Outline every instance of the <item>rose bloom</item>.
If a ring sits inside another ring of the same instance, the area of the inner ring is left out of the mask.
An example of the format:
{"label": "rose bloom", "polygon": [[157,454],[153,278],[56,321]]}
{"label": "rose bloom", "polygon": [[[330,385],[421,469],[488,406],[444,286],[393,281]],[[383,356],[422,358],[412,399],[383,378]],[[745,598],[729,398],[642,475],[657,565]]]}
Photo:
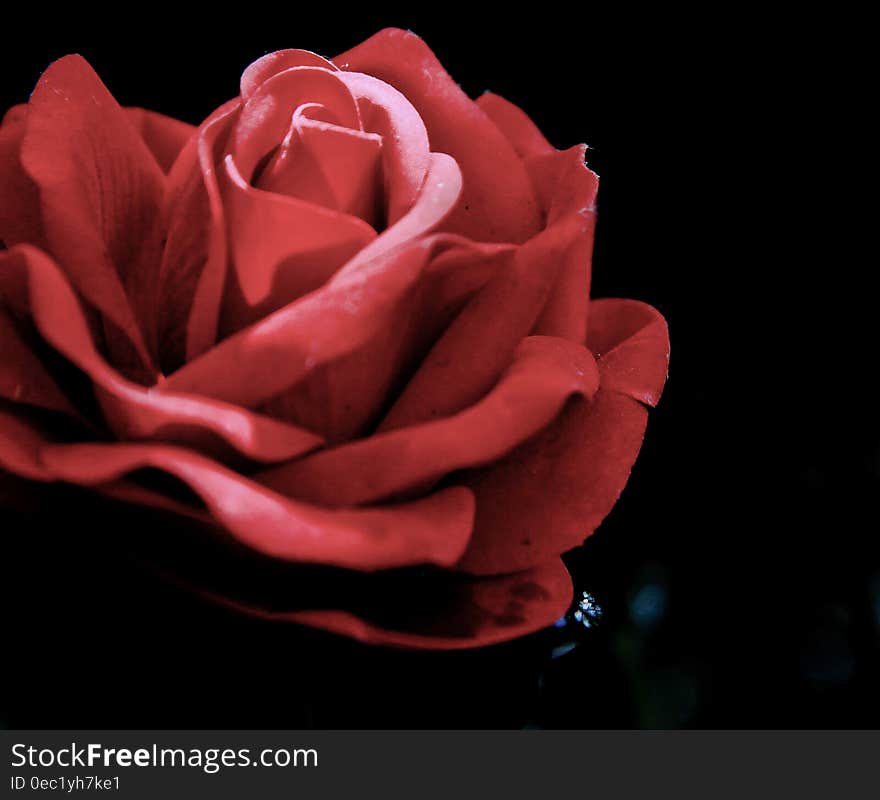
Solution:
{"label": "rose bloom", "polygon": [[51,484],[83,486],[103,503],[133,505],[205,530],[203,562],[220,550],[334,576],[333,581],[378,587],[402,571],[454,587],[443,613],[411,610],[405,625],[384,620],[361,595],[265,605],[196,586],[197,590],[242,611],[319,627],[366,641],[408,647],[458,648],[500,642],[546,627],[566,612],[572,598],[572,584],[559,555],[582,543],[609,512],[626,482],[667,374],[668,336],[662,315],[641,301],[589,298],[598,177],[585,166],[585,145],[557,151],[520,109],[493,93],[469,100],[418,36],[388,29],[330,61],[300,49],[270,53],[244,70],[238,95],[196,127],[143,109],[121,108],[81,56],[62,57],[44,72],[27,104],[10,109],[0,129],[0,475],[40,483],[51,500]]}

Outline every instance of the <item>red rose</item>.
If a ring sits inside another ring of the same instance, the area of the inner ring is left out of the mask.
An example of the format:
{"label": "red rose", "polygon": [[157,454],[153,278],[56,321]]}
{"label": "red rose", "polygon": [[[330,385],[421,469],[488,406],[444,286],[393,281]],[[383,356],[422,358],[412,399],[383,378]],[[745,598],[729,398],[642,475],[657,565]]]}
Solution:
{"label": "red rose", "polygon": [[[667,325],[653,308],[633,300],[588,300],[597,178],[584,164],[585,146],[557,152],[519,108],[490,93],[472,102],[455,84],[423,42],[411,33],[387,29],[331,62],[297,49],[273,53],[252,64],[241,77],[241,96],[221,107],[197,129],[153,112],[120,108],[85,61],[76,55],[58,60],[43,74],[27,105],[11,109],[0,129],[0,387],[0,467],[35,482],[65,482],[206,523],[271,559],[360,571],[428,565],[456,573],[466,625],[450,631],[387,628],[349,608],[315,608],[270,614],[376,642],[441,649],[486,644],[529,633],[556,620],[571,603],[571,583],[559,555],[583,542],[610,510],[627,479],[667,373]],[[185,484],[204,506],[181,499],[150,479],[159,470]]]}

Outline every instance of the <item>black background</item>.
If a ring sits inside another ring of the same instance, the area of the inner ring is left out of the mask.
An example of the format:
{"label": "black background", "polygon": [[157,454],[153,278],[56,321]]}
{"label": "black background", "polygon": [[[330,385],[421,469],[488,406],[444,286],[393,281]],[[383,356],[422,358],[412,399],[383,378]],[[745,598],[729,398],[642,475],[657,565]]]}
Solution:
{"label": "black background", "polygon": [[[182,11],[86,19],[80,11],[7,26],[0,54],[0,107],[23,101],[48,62],[73,50],[84,54],[121,103],[148,107],[195,123],[237,92],[238,75],[249,62],[272,49],[301,46],[331,57],[387,25],[414,29],[472,97],[489,88],[523,106],[558,148],[587,141],[591,166],[602,176],[593,295],[634,297],[654,304],[669,320],[673,355],[666,393],[650,421],[645,445],[620,502],[593,538],[567,558],[578,591],[590,591],[605,611],[595,629],[545,632],[519,642],[468,653],[435,654],[369,649],[320,633],[240,618],[197,602],[135,568],[119,551],[137,521],[103,523],[73,497],[42,508],[40,515],[7,513],[2,521],[5,683],[0,709],[10,727],[227,727],[634,727],[771,728],[880,727],[880,543],[876,497],[880,470],[875,399],[858,391],[859,374],[842,358],[866,344],[842,334],[843,311],[827,293],[838,284],[858,295],[863,277],[843,258],[819,263],[817,233],[825,224],[819,165],[800,161],[799,144],[781,122],[796,107],[817,56],[810,45],[780,56],[780,42],[806,35],[788,25],[768,33],[765,20],[675,15],[665,9],[613,23],[591,3],[477,17],[447,6],[419,12],[354,12],[329,5],[325,13],[260,6],[182,23]],[[792,224],[789,194],[801,192],[812,210]]]}

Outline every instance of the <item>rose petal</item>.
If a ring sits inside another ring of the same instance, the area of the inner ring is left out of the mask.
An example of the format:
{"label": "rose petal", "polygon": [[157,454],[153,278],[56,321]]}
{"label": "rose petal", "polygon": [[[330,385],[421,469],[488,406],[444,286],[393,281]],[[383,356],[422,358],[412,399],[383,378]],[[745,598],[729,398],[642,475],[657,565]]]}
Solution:
{"label": "rose petal", "polygon": [[586,145],[580,144],[566,150],[527,158],[525,163],[550,224],[557,219],[573,211],[595,212],[599,178],[595,173],[586,166]]}
{"label": "rose petal", "polygon": [[358,73],[340,73],[340,77],[357,100],[364,130],[381,135],[383,142],[383,172],[387,225],[394,225],[412,208],[422,187],[431,164],[430,150],[427,130],[417,111],[405,96],[389,85],[371,76]]}
{"label": "rose petal", "polygon": [[578,342],[584,341],[588,322],[592,251],[594,237],[596,197],[598,189],[598,177],[585,164],[586,149],[583,144],[568,150],[531,158],[526,162],[548,217],[548,224],[552,226],[557,220],[575,211],[581,213],[588,222],[585,232],[566,254],[556,282],[535,329],[536,333],[566,338]]}
{"label": "rose petal", "polygon": [[206,398],[147,389],[124,378],[112,369],[96,350],[77,299],[58,268],[48,256],[29,246],[22,245],[0,255],[0,290],[7,302],[16,306],[15,310],[30,314],[44,339],[92,379],[109,424],[120,437],[156,439],[197,445],[213,452],[218,439],[249,458],[268,462],[282,460],[302,454],[321,444],[321,439],[311,432]]}
{"label": "rose petal", "polygon": [[146,145],[152,153],[163,172],[168,173],[186,143],[198,131],[195,126],[157,112],[137,107],[126,107],[125,111],[129,119],[139,132]]}
{"label": "rose petal", "polygon": [[[432,168],[424,190],[412,211],[360,252],[322,288],[281,309],[248,328],[228,338],[170,376],[163,386],[169,390],[194,392],[253,409],[291,387],[320,366],[355,351],[394,321],[400,302],[412,288],[440,241],[418,236],[439,222],[458,196],[460,175],[453,160],[441,154],[432,154]],[[398,247],[409,240],[409,247]]]}
{"label": "rose petal", "polygon": [[382,199],[379,184],[382,136],[342,127],[317,119],[311,119],[297,111],[290,131],[274,157],[262,172],[256,185],[259,189],[299,198],[357,217],[374,226],[377,221],[377,210]]}
{"label": "rose petal", "polygon": [[556,152],[555,148],[548,142],[540,130],[522,109],[499,95],[490,92],[486,92],[475,101],[481,110],[489,117],[506,137],[521,158]]}
{"label": "rose petal", "polygon": [[668,356],[668,342],[658,347],[657,313],[645,306],[639,321],[650,315],[652,322],[647,328],[638,326],[628,300],[619,305],[603,302],[591,317],[590,342],[602,344],[610,360],[597,353],[601,387],[591,402],[574,400],[551,426],[498,463],[461,478],[460,482],[472,488],[477,499],[477,515],[471,545],[457,568],[479,575],[519,571],[579,545],[595,530],[614,505],[627,480],[643,439],[647,418],[646,406],[634,399],[629,376],[648,377],[640,395],[656,397],[659,391],[655,381],[659,369],[665,372]]}
{"label": "rose petal", "polygon": [[37,356],[22,338],[12,318],[4,309],[0,306],[0,342],[2,346],[3,357],[0,361],[0,397],[18,403],[26,404],[64,413],[76,417],[77,413]]}
{"label": "rose petal", "polygon": [[[563,563],[557,559],[519,574],[461,581],[441,587],[439,594],[435,583],[421,581],[416,585],[435,592],[426,598],[410,591],[399,597],[391,608],[364,612],[363,593],[356,593],[357,607],[318,609],[291,608],[280,601],[272,603],[235,599],[213,591],[195,589],[204,597],[238,612],[273,621],[303,624],[353,638],[366,644],[430,650],[454,650],[486,646],[518,638],[551,625],[566,613],[573,597],[571,579]],[[340,605],[346,605],[342,595]]]}
{"label": "rose petal", "polygon": [[461,309],[466,300],[483,286],[497,270],[505,267],[513,246],[482,244],[445,234],[433,237],[435,252],[412,287],[399,302],[387,321],[356,349],[313,370],[299,384],[266,402],[260,409],[271,416],[300,424],[318,433],[331,443],[350,440],[374,426],[388,401],[400,388],[401,381],[415,369],[433,343]]}
{"label": "rose petal", "polygon": [[149,467],[166,472],[182,481],[202,499],[215,520],[243,544],[270,557],[305,563],[317,563],[368,571],[418,564],[450,565],[460,556],[470,534],[473,511],[472,497],[466,489],[452,488],[413,503],[352,511],[329,511],[290,500],[268,490],[206,458],[180,448],[153,444],[94,444],[60,445],[44,444],[40,450],[41,463],[53,478],[87,486],[112,482],[133,471]]}
{"label": "rose petal", "polygon": [[379,430],[388,430],[455,413],[471,405],[489,389],[509,362],[517,345],[532,329],[551,291],[560,264],[566,252],[582,234],[587,221],[579,215],[574,216],[544,231],[518,250],[509,269],[498,271],[493,278],[468,304],[435,345],[381,424]]}
{"label": "rose petal", "polygon": [[429,170],[413,205],[406,214],[374,240],[341,269],[338,277],[342,279],[361,268],[377,257],[403,244],[438,228],[447,218],[458,202],[462,191],[462,174],[455,160],[443,153],[430,153]]}
{"label": "rose petal", "polygon": [[292,463],[258,473],[255,477],[257,481],[286,495],[333,507],[359,505],[389,498],[402,492],[434,481],[455,470],[491,463],[545,427],[556,415],[572,393],[590,397],[598,388],[599,376],[594,359],[583,346],[547,337],[531,337],[524,340],[517,349],[513,362],[496,386],[479,402],[465,411],[438,421],[373,436],[318,453]]}
{"label": "rose petal", "polygon": [[2,120],[0,120],[0,127],[23,123],[26,117],[28,104],[26,103],[20,103],[10,107],[3,116]]}
{"label": "rose petal", "polygon": [[[39,450],[43,442],[43,437],[38,427],[27,420],[23,409],[12,410],[4,405],[0,405],[0,468],[30,480],[49,481],[51,477],[42,466],[39,457]],[[4,473],[0,469],[0,477]]]}
{"label": "rose petal", "polygon": [[357,104],[347,86],[336,73],[323,68],[307,67],[294,67],[274,75],[263,82],[243,106],[232,137],[229,152],[245,181],[250,182],[260,162],[276,148],[288,132],[293,114],[298,107],[307,104],[319,104],[327,110],[336,125],[361,130],[361,124]]}
{"label": "rose petal", "polygon": [[[150,366],[154,349],[161,233],[158,225],[165,180],[152,154],[91,67],[80,56],[67,56],[53,63],[41,77],[30,99],[21,154],[22,166],[38,188],[41,200],[43,231],[47,248],[61,263],[81,294],[128,338],[144,365]],[[109,335],[108,347],[116,347],[116,335]]]}
{"label": "rose petal", "polygon": [[265,81],[279,73],[294,67],[316,67],[334,71],[338,69],[333,63],[312,52],[298,49],[286,49],[272,52],[251,63],[242,75],[240,83],[240,92],[242,100],[246,102],[251,98]]}
{"label": "rose petal", "polygon": [[22,242],[39,242],[42,237],[42,228],[40,202],[38,190],[23,168],[20,161],[21,146],[25,130],[25,124],[23,118],[19,121],[6,123],[0,129],[0,241],[9,247]]}
{"label": "rose petal", "polygon": [[247,184],[238,170],[231,156],[226,156],[221,175],[221,189],[225,203],[236,281],[241,300],[233,303],[230,312],[224,311],[222,328],[227,335],[324,284],[342,265],[376,238],[376,232],[361,219],[296,198],[257,189]]}
{"label": "rose petal", "polygon": [[428,130],[433,151],[448,153],[459,163],[464,177],[463,198],[446,223],[446,229],[482,241],[522,243],[541,229],[540,211],[522,162],[506,138],[486,115],[454,82],[425,43],[411,32],[387,28],[332,61],[344,70],[364,73],[377,77],[398,89],[418,111]]}
{"label": "rose petal", "polygon": [[658,404],[667,376],[669,357],[669,340],[666,322],[662,315],[648,304],[633,300],[608,298],[592,301],[590,323],[587,344],[599,360],[603,388],[623,394],[652,407]]}
{"label": "rose petal", "polygon": [[160,276],[159,345],[162,368],[166,374],[210,348],[216,340],[222,300],[227,274],[227,249],[224,211],[215,169],[216,159],[230,132],[240,109],[238,101],[231,101],[215,111],[201,126],[196,136],[191,138],[178,158],[169,176],[165,213],[167,241],[163,255]]}

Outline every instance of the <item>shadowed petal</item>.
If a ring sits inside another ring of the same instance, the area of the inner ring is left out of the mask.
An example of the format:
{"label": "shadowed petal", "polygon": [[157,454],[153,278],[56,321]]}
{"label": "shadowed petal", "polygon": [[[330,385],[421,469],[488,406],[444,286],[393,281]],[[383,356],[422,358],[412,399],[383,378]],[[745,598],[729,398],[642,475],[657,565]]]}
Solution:
{"label": "shadowed petal", "polygon": [[42,238],[42,225],[39,193],[34,183],[24,170],[21,163],[21,147],[25,131],[24,115],[18,119],[4,124],[0,131],[0,240],[8,247],[24,242],[39,242]]}
{"label": "shadowed petal", "polygon": [[168,232],[160,273],[159,344],[163,372],[167,373],[211,347],[216,340],[227,271],[226,223],[216,172],[215,163],[241,108],[237,101],[231,101],[215,111],[201,126],[196,136],[189,140],[170,173],[164,210]]}
{"label": "shadowed petal", "polygon": [[0,346],[2,346],[2,359],[0,359],[0,397],[18,403],[26,404],[64,413],[76,417],[77,413],[37,356],[22,338],[13,320],[7,312],[0,305]]}
{"label": "shadowed petal", "polygon": [[[571,579],[562,561],[555,559],[545,564],[513,575],[450,581],[439,587],[434,581],[420,581],[412,588],[404,587],[405,594],[395,597],[392,608],[365,609],[361,593],[352,595],[358,602],[346,603],[345,593],[339,593],[339,608],[305,608],[287,605],[281,599],[270,602],[238,599],[215,591],[191,587],[197,593],[234,611],[277,622],[292,622],[322,629],[358,640],[366,644],[429,650],[455,650],[487,646],[511,640],[550,626],[568,611],[572,597]],[[178,585],[188,586],[186,579],[177,579]]]}
{"label": "shadowed petal", "polygon": [[451,417],[358,440],[258,474],[255,478],[261,483],[288,495],[335,507],[370,503],[434,481],[453,471],[493,462],[542,429],[552,420],[572,393],[590,397],[598,388],[599,377],[594,360],[587,349],[564,340],[545,337],[529,337],[520,344],[511,365],[494,389],[472,407]]}
{"label": "shadowed petal", "polygon": [[460,556],[470,534],[474,502],[468,490],[453,487],[412,503],[349,511],[330,511],[290,500],[260,486],[206,458],[180,448],[154,444],[61,445],[45,444],[40,449],[40,461],[53,478],[87,486],[110,483],[133,471],[148,467],[165,472],[184,482],[205,504],[215,520],[244,545],[271,557],[305,563],[316,563],[368,571],[417,564],[450,565]]}
{"label": "shadowed petal", "polygon": [[581,544],[598,526],[612,508],[625,485],[642,442],[647,421],[647,408],[637,399],[657,402],[668,364],[668,339],[662,317],[647,305],[630,301],[595,301],[588,341],[598,360],[601,387],[591,402],[575,399],[545,431],[496,464],[462,477],[459,482],[472,488],[477,499],[477,515],[472,543],[458,568],[476,574],[493,574],[522,570]]}
{"label": "shadowed petal", "polygon": [[163,171],[167,174],[186,143],[197,131],[197,127],[190,124],[151,110],[135,107],[127,107],[125,110],[128,117],[140,133],[142,138]]}
{"label": "shadowed petal", "polygon": [[77,299],[58,268],[48,256],[29,246],[20,246],[0,255],[0,291],[7,303],[14,305],[17,312],[29,314],[45,340],[91,378],[109,425],[122,438],[144,438],[181,442],[214,451],[219,440],[247,457],[268,462],[277,461],[303,454],[319,445],[322,439],[309,431],[207,398],[147,389],[126,379],[112,369],[96,350]]}

